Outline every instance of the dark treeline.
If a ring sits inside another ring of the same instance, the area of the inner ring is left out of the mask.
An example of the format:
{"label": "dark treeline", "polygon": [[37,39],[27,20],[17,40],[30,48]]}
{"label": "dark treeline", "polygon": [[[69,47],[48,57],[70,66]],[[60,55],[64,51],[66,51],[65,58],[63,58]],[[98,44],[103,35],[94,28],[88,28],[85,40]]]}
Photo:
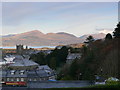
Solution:
{"label": "dark treeline", "polygon": [[120,48],[120,23],[119,23],[113,32],[113,37],[109,32],[106,36],[105,39],[103,39],[95,40],[94,37],[90,36],[86,39],[85,44],[82,48],[82,57],[79,59],[74,60],[72,64],[71,65],[67,64],[65,64],[58,76],[58,79],[67,80],[94,80],[96,75],[103,78],[114,77],[115,77],[119,78],[120,72],[119,66],[120,64],[120,57],[119,59],[120,53],[119,54]]}
{"label": "dark treeline", "polygon": [[30,58],[31,59],[41,65],[45,65],[45,64],[49,66],[51,67],[49,68],[56,69],[60,67],[62,67],[62,64],[63,66],[66,61],[66,58],[68,54],[68,49],[70,49],[65,46],[64,45],[61,49],[57,49],[57,48],[50,53],[51,54],[46,55],[42,52],[36,54],[32,54]]}
{"label": "dark treeline", "polygon": [[[86,44],[84,45],[83,45],[80,52],[82,55],[80,59],[76,59],[70,64],[66,63],[66,58],[68,54],[68,49],[70,49],[65,46],[60,49],[55,49],[50,55],[49,53],[46,57],[43,53],[39,53],[35,55],[32,55],[31,58],[32,59],[36,62],[40,64],[41,65],[45,64],[49,65],[52,69],[55,69],[60,68],[58,75],[58,80],[93,80],[95,79],[95,75],[105,78],[111,77],[115,77],[119,78],[120,72],[119,65],[120,67],[120,57],[119,59],[120,53],[119,54],[120,49],[120,21],[117,26],[113,32],[113,37],[109,32],[104,39],[95,40],[94,37],[90,36],[88,37],[84,43]],[[71,49],[74,51],[72,52],[75,52],[75,49]]]}

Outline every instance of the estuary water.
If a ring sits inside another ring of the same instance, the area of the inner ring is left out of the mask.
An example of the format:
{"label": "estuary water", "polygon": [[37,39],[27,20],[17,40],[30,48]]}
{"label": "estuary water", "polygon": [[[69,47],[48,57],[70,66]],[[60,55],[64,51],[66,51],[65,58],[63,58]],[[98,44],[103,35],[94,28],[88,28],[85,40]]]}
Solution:
{"label": "estuary water", "polygon": [[[44,47],[49,48],[55,48],[57,46],[28,46],[28,48],[46,48]],[[8,46],[4,47],[0,46],[0,48],[7,49],[15,49],[16,47],[17,46],[8,47],[10,46],[6,47]],[[24,48],[26,47],[25,45]]]}

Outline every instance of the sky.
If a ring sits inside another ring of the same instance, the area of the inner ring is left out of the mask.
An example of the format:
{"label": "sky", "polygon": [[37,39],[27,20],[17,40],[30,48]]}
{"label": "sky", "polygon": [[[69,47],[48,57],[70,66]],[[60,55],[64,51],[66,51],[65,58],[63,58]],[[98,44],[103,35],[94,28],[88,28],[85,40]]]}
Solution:
{"label": "sky", "polygon": [[50,33],[65,32],[73,34],[77,36],[80,36],[86,34],[90,34],[94,33],[103,32],[107,33],[108,32],[112,32],[118,22],[118,3],[116,2],[2,2],[2,35],[13,34],[21,33],[34,30],[39,30],[44,33]]}

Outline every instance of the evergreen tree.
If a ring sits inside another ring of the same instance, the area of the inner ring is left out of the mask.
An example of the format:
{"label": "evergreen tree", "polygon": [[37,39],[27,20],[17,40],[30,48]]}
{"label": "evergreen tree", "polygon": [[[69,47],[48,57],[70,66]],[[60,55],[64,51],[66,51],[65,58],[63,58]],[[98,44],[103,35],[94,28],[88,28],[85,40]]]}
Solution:
{"label": "evergreen tree", "polygon": [[113,33],[113,36],[116,38],[120,38],[120,21],[117,26],[117,29],[116,27]]}
{"label": "evergreen tree", "polygon": [[94,40],[93,36],[89,35],[91,36],[88,36],[85,43],[90,43],[94,41]]}
{"label": "evergreen tree", "polygon": [[78,60],[79,59],[75,59],[72,63],[70,67],[69,75],[71,76],[73,80],[78,79],[76,75],[77,75],[77,70],[79,69]]}
{"label": "evergreen tree", "polygon": [[105,40],[111,40],[112,39],[112,35],[109,33],[108,33],[105,38]]}
{"label": "evergreen tree", "polygon": [[56,69],[56,58],[54,57],[52,57],[50,61],[50,66],[52,69]]}
{"label": "evergreen tree", "polygon": [[36,54],[32,54],[30,57],[30,59],[41,65],[45,65],[46,63],[45,58],[45,54],[41,52],[40,52]]}

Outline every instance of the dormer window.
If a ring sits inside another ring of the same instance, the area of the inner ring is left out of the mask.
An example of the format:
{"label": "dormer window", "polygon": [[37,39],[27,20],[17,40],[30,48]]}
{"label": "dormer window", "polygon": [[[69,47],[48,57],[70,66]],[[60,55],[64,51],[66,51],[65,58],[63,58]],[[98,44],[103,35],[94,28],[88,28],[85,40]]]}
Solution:
{"label": "dormer window", "polygon": [[50,74],[50,72],[47,73]]}
{"label": "dormer window", "polygon": [[49,75],[52,73],[48,70],[45,70],[45,72]]}
{"label": "dormer window", "polygon": [[25,71],[23,69],[22,71],[21,69],[20,74],[23,75]]}
{"label": "dormer window", "polygon": [[10,72],[12,76],[13,75],[15,74],[15,70],[11,70]]}

